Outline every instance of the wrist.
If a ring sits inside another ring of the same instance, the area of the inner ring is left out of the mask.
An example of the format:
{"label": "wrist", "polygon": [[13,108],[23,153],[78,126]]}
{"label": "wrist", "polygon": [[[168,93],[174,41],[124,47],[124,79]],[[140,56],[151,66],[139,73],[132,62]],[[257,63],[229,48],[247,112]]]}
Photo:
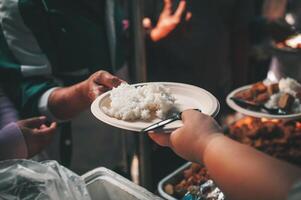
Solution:
{"label": "wrist", "polygon": [[198,147],[199,146],[197,154],[198,156],[197,160],[200,164],[201,163],[205,164],[206,160],[205,160],[207,152],[208,149],[212,147],[216,140],[218,140],[225,137],[222,133],[218,132],[214,133],[213,133],[204,138],[205,137],[200,138],[198,143],[199,143]]}
{"label": "wrist", "polygon": [[57,119],[62,120],[68,120],[78,113],[79,112],[87,108],[87,107],[90,103],[90,101],[86,94],[87,93],[88,93],[87,89],[86,84],[84,81],[69,87],[61,88],[54,90],[51,94],[48,101],[49,109]]}
{"label": "wrist", "polygon": [[84,80],[86,81],[83,81],[73,86],[74,88],[73,87],[74,92],[78,98],[82,100],[83,102],[87,102],[90,103],[89,93],[88,80]]}

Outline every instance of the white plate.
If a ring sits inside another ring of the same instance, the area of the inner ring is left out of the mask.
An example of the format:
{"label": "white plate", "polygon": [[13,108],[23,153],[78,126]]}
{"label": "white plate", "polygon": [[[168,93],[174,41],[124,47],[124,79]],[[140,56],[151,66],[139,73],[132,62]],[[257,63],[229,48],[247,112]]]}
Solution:
{"label": "white plate", "polygon": [[248,116],[251,116],[259,118],[263,118],[278,119],[296,119],[301,117],[301,113],[297,113],[285,115],[281,115],[271,114],[264,112],[250,110],[242,107],[238,105],[232,100],[231,101],[231,97],[234,97],[237,93],[250,88],[252,87],[252,85],[248,85],[239,88],[231,92],[227,97],[226,101],[229,106],[236,111]]}
{"label": "white plate", "polygon": [[[151,82],[145,83],[134,84],[134,86],[139,86],[156,83],[161,84],[170,89],[171,94],[176,98],[175,104],[175,108],[180,111],[188,109],[200,109],[204,113],[212,116],[216,116],[219,111],[220,107],[218,100],[209,92],[201,88],[191,85],[181,83],[163,82]],[[108,107],[110,104],[110,91],[101,95],[95,99],[91,106],[91,110],[94,116],[101,121],[116,127],[127,130],[140,132],[143,129],[161,120],[157,118],[150,121],[144,121],[140,120],[134,121],[125,121],[110,117],[103,111],[103,107]],[[165,126],[163,130],[169,130],[177,128],[183,125],[182,124],[181,121],[176,121],[172,123]]]}

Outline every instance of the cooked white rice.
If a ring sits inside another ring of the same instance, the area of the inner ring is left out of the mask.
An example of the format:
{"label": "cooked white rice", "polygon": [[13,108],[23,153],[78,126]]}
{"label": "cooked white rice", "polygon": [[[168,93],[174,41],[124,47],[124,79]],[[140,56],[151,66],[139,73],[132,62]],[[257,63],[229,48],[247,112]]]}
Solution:
{"label": "cooked white rice", "polygon": [[103,107],[104,112],[110,116],[119,119],[126,120],[126,121],[142,119],[143,120],[147,120],[151,118],[153,114],[160,118],[164,118],[166,114],[174,105],[175,99],[170,93],[169,89],[160,84],[148,84],[144,86],[135,87],[131,85],[126,84],[122,84],[118,87],[113,89],[110,94],[111,103],[109,108]]}
{"label": "cooked white rice", "polygon": [[301,92],[301,87],[300,83],[299,83],[295,80],[291,78],[282,78],[279,82],[279,91],[281,92],[290,94],[295,97],[297,93],[297,92]]}
{"label": "cooked white rice", "polygon": [[265,106],[268,108],[278,108],[278,102],[281,95],[281,93],[275,93],[277,94],[272,94],[274,95],[270,96],[269,100],[265,103]]}
{"label": "cooked white rice", "polygon": [[[295,97],[296,97],[296,94],[301,91],[301,85],[295,80],[291,78],[282,78],[279,82],[279,92],[275,94],[272,95],[269,100],[265,105],[266,107],[271,108],[278,108],[278,102],[280,97],[283,93],[287,93]],[[301,112],[301,107],[300,100],[297,98],[295,98],[295,100],[292,106],[292,112],[296,113]]]}

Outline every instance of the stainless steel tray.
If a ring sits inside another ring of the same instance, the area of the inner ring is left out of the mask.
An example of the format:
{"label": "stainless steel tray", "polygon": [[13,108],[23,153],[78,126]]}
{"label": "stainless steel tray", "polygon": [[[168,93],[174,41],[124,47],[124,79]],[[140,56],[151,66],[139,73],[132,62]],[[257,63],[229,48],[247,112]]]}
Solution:
{"label": "stainless steel tray", "polygon": [[161,198],[155,195],[143,188],[137,185],[123,177],[112,171],[104,167],[100,167],[93,170],[81,176],[85,181],[90,195],[92,200],[150,200],[161,200]]}
{"label": "stainless steel tray", "polygon": [[169,200],[177,200],[177,199],[171,196],[164,191],[164,187],[166,184],[170,184],[174,185],[180,181],[184,178],[183,173],[184,170],[188,169],[191,165],[193,163],[189,162],[188,162],[161,180],[158,185],[158,191],[160,195],[161,196],[166,199]]}
{"label": "stainless steel tray", "polygon": [[[160,195],[164,198],[168,200],[176,200],[178,199],[174,197],[165,192],[164,189],[165,185],[169,184],[174,185],[178,184],[178,183],[184,179],[184,173],[182,173],[192,165],[192,163],[190,162],[188,162],[161,180],[158,185],[158,191]],[[212,193],[208,194],[203,194],[209,196],[205,196],[201,199],[212,198],[213,196],[211,195],[217,195],[216,197],[219,199],[224,199],[224,197],[220,190],[218,189],[212,180],[209,180],[200,186],[200,190],[204,189],[210,185],[212,185],[213,191],[212,189]]]}

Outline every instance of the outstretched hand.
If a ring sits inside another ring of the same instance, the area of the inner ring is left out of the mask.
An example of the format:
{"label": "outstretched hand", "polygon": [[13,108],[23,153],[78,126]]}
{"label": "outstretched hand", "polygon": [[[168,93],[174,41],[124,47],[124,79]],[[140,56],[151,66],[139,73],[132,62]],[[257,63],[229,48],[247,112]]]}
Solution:
{"label": "outstretched hand", "polygon": [[124,81],[113,75],[108,72],[100,70],[91,75],[85,82],[85,86],[83,89],[84,91],[82,92],[87,94],[85,96],[89,98],[90,102],[93,102],[96,97],[107,91],[113,89],[111,88],[116,87],[120,85]]}
{"label": "outstretched hand", "polygon": [[48,100],[48,107],[52,114],[58,119],[63,120],[67,120],[73,117],[89,107],[96,97],[109,90],[120,85],[124,81],[106,71],[100,70],[91,75],[89,78],[77,84],[67,87],[59,88],[53,91],[50,96]]}
{"label": "outstretched hand", "polygon": [[149,18],[145,18],[143,21],[144,28],[152,30],[150,32],[150,38],[155,42],[160,40],[168,36],[171,32],[175,30],[180,23],[184,20],[184,21],[188,21],[190,20],[192,16],[191,12],[187,12],[186,4],[186,0],[181,0],[175,12],[172,11],[172,0],[164,0],[164,7],[160,15],[156,26],[153,28],[151,24],[151,20]]}
{"label": "outstretched hand", "polygon": [[17,124],[21,131],[25,140],[27,146],[28,152],[28,157],[31,157],[43,150],[51,141],[53,135],[54,135],[57,124],[54,122],[50,124],[50,126],[45,125],[46,119],[46,117],[42,116],[40,117],[31,118],[27,119],[18,121]]}
{"label": "outstretched hand", "polygon": [[150,132],[149,135],[155,142],[162,146],[166,146],[172,148],[174,151],[176,153],[184,159],[196,162],[202,162],[202,155],[206,147],[209,143],[212,138],[218,136],[222,135],[220,127],[214,119],[206,115],[194,110],[187,110],[182,113],[183,126],[169,134],[163,133]]}

